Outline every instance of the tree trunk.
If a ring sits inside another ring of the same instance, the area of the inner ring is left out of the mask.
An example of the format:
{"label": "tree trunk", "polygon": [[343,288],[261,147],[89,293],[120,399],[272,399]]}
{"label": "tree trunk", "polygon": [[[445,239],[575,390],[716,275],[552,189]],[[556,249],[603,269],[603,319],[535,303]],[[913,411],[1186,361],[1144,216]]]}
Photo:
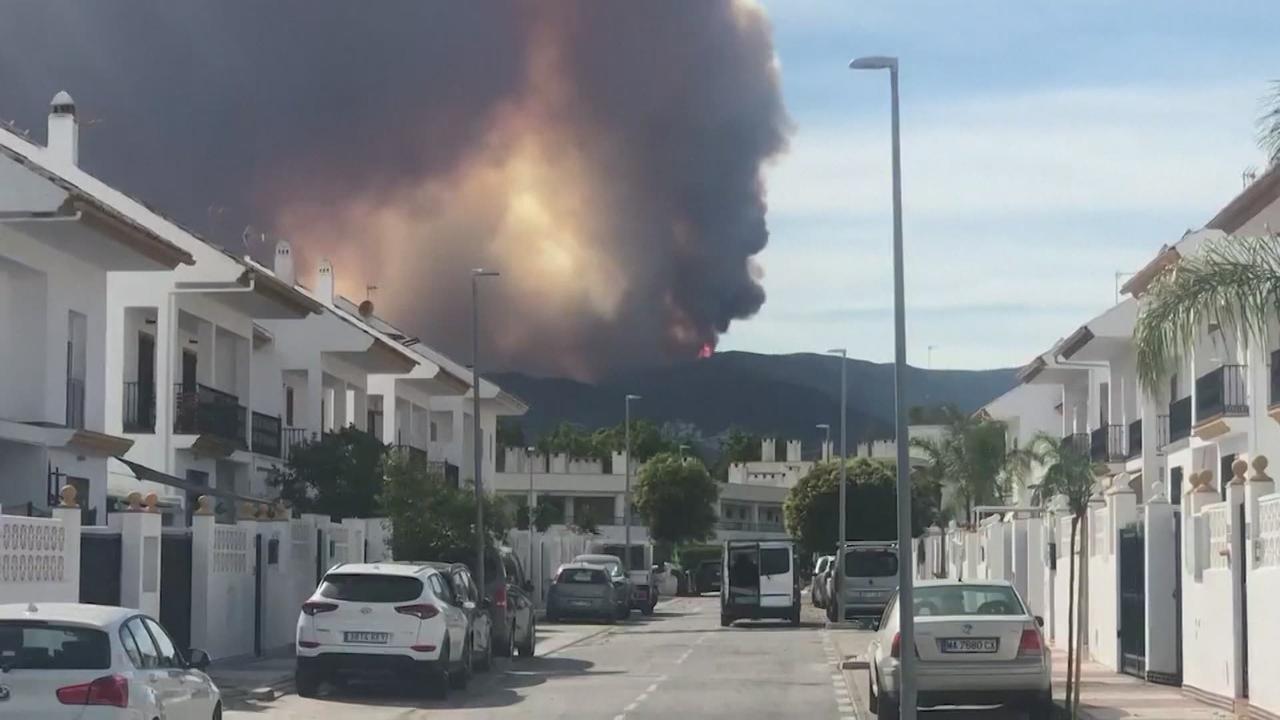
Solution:
{"label": "tree trunk", "polygon": [[1076,639],[1075,632],[1075,602],[1076,568],[1077,557],[1075,545],[1077,540],[1079,517],[1073,515],[1071,523],[1070,545],[1068,549],[1069,563],[1068,612],[1067,655],[1067,674],[1064,704],[1069,715],[1072,711],[1072,703],[1074,656],[1074,651]]}
{"label": "tree trunk", "polygon": [[[1079,597],[1076,607],[1083,617],[1087,617],[1086,610],[1087,606],[1089,577],[1088,566],[1088,546],[1091,535],[1087,514],[1082,518],[1081,527],[1080,570]],[[1074,673],[1074,694],[1072,702],[1072,720],[1078,717],[1080,701],[1081,683],[1081,668],[1083,651],[1087,630],[1085,622],[1081,619],[1077,624],[1078,637]]]}

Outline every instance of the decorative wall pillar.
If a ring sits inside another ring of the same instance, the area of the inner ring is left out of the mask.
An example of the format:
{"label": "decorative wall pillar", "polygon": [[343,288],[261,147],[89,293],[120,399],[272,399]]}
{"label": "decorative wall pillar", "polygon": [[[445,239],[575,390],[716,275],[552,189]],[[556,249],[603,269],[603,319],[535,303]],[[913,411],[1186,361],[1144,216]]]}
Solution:
{"label": "decorative wall pillar", "polygon": [[121,544],[121,573],[120,600],[123,607],[135,608],[154,617],[159,617],[160,602],[160,551],[161,517],[156,508],[157,496],[151,492],[144,498],[136,491],[128,496],[129,507],[120,516]]}

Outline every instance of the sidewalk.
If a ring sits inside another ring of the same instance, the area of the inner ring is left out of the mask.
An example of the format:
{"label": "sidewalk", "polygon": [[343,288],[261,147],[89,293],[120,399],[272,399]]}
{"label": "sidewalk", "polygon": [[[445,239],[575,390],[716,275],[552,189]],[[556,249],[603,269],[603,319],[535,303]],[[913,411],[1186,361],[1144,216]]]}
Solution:
{"label": "sidewalk", "polygon": [[269,700],[292,689],[294,677],[294,656],[289,653],[259,658],[233,659],[213,663],[206,672],[218,687],[225,702],[250,698],[261,700]]}
{"label": "sidewalk", "polygon": [[[1082,664],[1081,707],[1080,717],[1090,720],[1111,720],[1123,718],[1149,718],[1153,720],[1190,720],[1229,719],[1234,717],[1232,713],[1200,702],[1183,694],[1179,688],[1143,682],[1129,675],[1118,674],[1086,659]],[[1067,653],[1054,649],[1053,654],[1053,684],[1055,697],[1061,705],[1065,690],[1067,667]]]}

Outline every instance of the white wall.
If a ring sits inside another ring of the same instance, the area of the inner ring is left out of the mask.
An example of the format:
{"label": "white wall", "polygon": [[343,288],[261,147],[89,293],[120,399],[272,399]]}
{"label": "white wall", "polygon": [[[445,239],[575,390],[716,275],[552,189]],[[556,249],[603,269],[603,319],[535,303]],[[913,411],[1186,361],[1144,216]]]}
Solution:
{"label": "white wall", "polygon": [[1280,495],[1272,494],[1261,499],[1259,506],[1259,519],[1255,536],[1260,542],[1261,556],[1253,563],[1248,578],[1249,674],[1250,703],[1276,714],[1280,714],[1280,683],[1275,682],[1276,670],[1280,665],[1280,615],[1275,612],[1276,599],[1280,597]]}
{"label": "white wall", "polygon": [[0,603],[51,602],[79,602],[79,549],[80,545],[79,510],[74,508],[67,511],[55,509],[53,518],[34,518],[13,516],[0,514]]}

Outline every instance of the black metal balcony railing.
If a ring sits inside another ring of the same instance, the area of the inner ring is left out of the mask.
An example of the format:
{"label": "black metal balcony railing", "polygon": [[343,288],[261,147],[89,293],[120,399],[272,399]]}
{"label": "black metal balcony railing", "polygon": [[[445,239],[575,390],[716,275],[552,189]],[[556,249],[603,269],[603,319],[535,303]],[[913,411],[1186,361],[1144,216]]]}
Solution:
{"label": "black metal balcony railing", "polygon": [[123,409],[123,427],[125,432],[136,433],[154,433],[155,427],[155,404],[156,396],[154,383],[149,381],[125,381],[124,386]]}
{"label": "black metal balcony railing", "polygon": [[1125,449],[1127,427],[1120,425],[1104,425],[1093,430],[1090,434],[1090,458],[1095,462],[1122,462],[1126,455]]}
{"label": "black metal balcony railing", "polygon": [[1280,348],[1270,354],[1270,384],[1269,401],[1271,405],[1275,405],[1280,404]]}
{"label": "black metal balcony railing", "polygon": [[428,460],[428,456],[426,451],[420,448],[406,444],[398,444],[394,448],[407,456],[410,464],[414,466],[426,466]]}
{"label": "black metal balcony railing", "polygon": [[1128,424],[1127,431],[1127,458],[1135,458],[1141,456],[1143,448],[1142,437],[1142,420],[1138,419]]}
{"label": "black metal balcony railing", "polygon": [[282,431],[282,459],[288,460],[291,456],[292,450],[297,447],[304,444],[308,441],[306,428],[284,427]]}
{"label": "black metal balcony railing", "polygon": [[439,473],[444,477],[446,481],[456,486],[460,481],[459,469],[457,465],[447,461],[436,461],[427,461],[426,465],[428,472]]}
{"label": "black metal balcony railing", "polygon": [[238,447],[245,447],[248,412],[244,406],[240,405],[236,396],[207,386],[197,384],[194,388],[177,383],[174,390],[175,403],[174,432],[181,434],[209,434],[228,441]]}
{"label": "black metal balcony railing", "polygon": [[85,383],[84,379],[68,377],[66,381],[65,420],[66,426],[70,428],[83,428],[85,420]]}
{"label": "black metal balcony railing", "polygon": [[1169,430],[1169,443],[1175,442],[1189,437],[1191,430],[1191,422],[1192,412],[1191,397],[1186,397],[1173,402],[1169,406],[1168,424]]}
{"label": "black metal balcony railing", "polygon": [[281,457],[282,444],[281,419],[277,416],[272,416],[254,411],[252,415],[251,436],[252,448],[255,452],[273,457]]}
{"label": "black metal balcony railing", "polygon": [[726,520],[722,519],[717,522],[717,528],[721,530],[734,531],[775,532],[785,532],[785,528],[782,522],[762,520],[758,522],[754,522],[749,520]]}
{"label": "black metal balcony railing", "polygon": [[1221,366],[1198,378],[1196,382],[1196,419],[1197,423],[1221,416],[1239,416],[1248,414],[1246,365],[1228,365]]}
{"label": "black metal balcony railing", "polygon": [[1069,433],[1062,438],[1062,446],[1065,448],[1070,448],[1082,454],[1088,455],[1090,452],[1090,436],[1085,433]]}

